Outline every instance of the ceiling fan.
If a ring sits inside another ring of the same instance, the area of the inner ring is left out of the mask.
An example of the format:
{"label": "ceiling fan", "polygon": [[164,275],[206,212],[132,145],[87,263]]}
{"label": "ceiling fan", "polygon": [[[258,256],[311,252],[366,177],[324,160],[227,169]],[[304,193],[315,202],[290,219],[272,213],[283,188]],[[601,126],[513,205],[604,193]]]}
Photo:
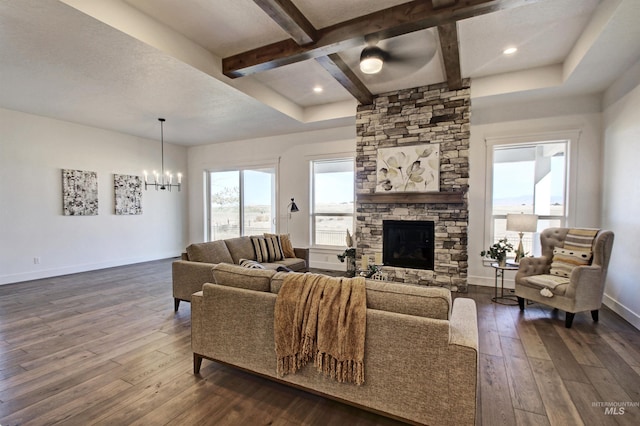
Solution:
{"label": "ceiling fan", "polygon": [[359,69],[365,79],[371,79],[377,81],[382,81],[404,75],[409,75],[417,71],[429,63],[437,53],[437,41],[433,31],[429,29],[384,40],[378,40],[377,36],[365,36],[366,45],[360,55]]}

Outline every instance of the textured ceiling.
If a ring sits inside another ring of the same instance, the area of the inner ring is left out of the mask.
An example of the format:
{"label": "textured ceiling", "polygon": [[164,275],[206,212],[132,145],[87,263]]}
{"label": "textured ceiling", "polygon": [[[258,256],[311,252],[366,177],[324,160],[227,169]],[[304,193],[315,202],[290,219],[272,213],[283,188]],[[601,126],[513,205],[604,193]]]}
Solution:
{"label": "textured ceiling", "polygon": [[[287,34],[250,0],[113,0],[97,2],[82,0],[5,0],[0,3],[0,107],[8,108],[149,138],[157,139],[157,116],[167,117],[167,142],[194,145],[275,135],[355,124],[356,100],[313,59],[246,77],[231,80],[221,74],[221,58],[287,38]],[[541,0],[535,3],[458,22],[462,76],[473,78],[472,95],[478,105],[517,100],[553,98],[562,95],[601,92],[640,57],[640,0]],[[445,81],[437,32],[429,29],[378,42],[392,57],[378,76],[362,75],[357,67],[361,46],[340,52],[341,56],[373,94]],[[292,0],[317,29],[398,4],[405,1],[365,0]],[[511,58],[501,55],[502,50],[513,43],[520,48]],[[325,89],[319,95],[312,91],[315,85]]]}

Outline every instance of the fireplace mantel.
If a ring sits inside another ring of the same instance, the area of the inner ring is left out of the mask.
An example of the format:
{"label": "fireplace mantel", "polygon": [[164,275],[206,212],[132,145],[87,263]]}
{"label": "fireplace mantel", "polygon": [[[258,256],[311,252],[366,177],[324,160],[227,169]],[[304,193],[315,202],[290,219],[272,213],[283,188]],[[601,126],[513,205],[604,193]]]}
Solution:
{"label": "fireplace mantel", "polygon": [[378,193],[356,194],[357,201],[361,203],[409,203],[413,204],[417,203],[432,204],[464,204],[464,193],[460,191],[456,191],[454,192],[412,193]]}

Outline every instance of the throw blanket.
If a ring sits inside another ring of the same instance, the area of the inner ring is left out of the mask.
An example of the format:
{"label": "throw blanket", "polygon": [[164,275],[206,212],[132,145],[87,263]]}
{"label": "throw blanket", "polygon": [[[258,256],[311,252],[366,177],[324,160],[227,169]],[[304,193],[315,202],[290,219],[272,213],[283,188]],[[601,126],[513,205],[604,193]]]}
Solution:
{"label": "throw blanket", "polygon": [[340,278],[308,273],[306,274],[288,274],[285,278],[276,300],[274,325],[277,362],[277,372],[281,377],[289,373],[294,373],[313,359],[318,370],[340,382],[349,382],[359,385],[364,383],[364,349],[366,322],[366,295],[364,278]]}

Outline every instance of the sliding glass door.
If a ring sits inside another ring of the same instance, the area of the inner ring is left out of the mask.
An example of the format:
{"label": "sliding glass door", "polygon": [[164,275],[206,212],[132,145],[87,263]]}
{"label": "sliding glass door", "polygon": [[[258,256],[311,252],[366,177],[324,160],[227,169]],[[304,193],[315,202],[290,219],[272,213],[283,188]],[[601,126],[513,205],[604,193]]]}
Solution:
{"label": "sliding glass door", "polygon": [[254,235],[275,231],[275,175],[276,171],[275,167],[241,169],[222,171],[212,171],[208,173],[208,240],[217,240],[249,235]]}

